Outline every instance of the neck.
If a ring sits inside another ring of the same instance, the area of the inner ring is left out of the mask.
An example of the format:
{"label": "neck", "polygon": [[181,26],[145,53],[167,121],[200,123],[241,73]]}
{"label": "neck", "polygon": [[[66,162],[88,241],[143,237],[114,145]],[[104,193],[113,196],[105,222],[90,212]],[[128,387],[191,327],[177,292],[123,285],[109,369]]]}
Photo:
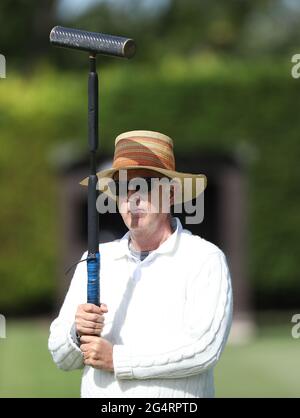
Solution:
{"label": "neck", "polygon": [[144,230],[139,231],[131,230],[130,233],[130,237],[133,248],[137,251],[152,251],[158,248],[172,233],[171,222],[171,218],[167,217],[163,222],[158,223],[154,229]]}

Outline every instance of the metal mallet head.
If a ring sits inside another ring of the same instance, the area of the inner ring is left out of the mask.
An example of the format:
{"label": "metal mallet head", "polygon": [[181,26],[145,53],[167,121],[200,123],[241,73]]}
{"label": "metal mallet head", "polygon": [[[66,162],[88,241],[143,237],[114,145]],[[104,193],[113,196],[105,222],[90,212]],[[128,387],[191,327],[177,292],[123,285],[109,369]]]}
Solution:
{"label": "metal mallet head", "polygon": [[82,50],[87,51],[93,54],[99,54],[126,58],[130,58],[134,56],[136,49],[135,43],[132,39],[123,37],[80,30],[71,28],[67,28],[59,26],[55,26],[50,33],[50,42],[57,46]]}

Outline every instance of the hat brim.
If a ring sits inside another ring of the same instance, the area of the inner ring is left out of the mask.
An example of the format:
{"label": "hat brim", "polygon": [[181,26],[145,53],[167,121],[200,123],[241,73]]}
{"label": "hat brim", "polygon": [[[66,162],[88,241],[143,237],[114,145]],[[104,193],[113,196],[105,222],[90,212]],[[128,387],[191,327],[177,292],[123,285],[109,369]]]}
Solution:
{"label": "hat brim", "polygon": [[[175,194],[175,198],[174,205],[186,202],[196,198],[204,191],[207,185],[207,177],[203,174],[198,174],[186,173],[150,166],[133,165],[131,166],[127,166],[123,168],[112,168],[100,171],[97,175],[99,181],[98,188],[102,193],[104,193],[114,200],[116,200],[116,198],[111,192],[108,186],[108,182],[112,180],[115,173],[121,170],[140,169],[147,169],[158,173],[175,180],[181,184],[181,191]],[[88,177],[85,177],[79,184],[83,186],[88,186]]]}

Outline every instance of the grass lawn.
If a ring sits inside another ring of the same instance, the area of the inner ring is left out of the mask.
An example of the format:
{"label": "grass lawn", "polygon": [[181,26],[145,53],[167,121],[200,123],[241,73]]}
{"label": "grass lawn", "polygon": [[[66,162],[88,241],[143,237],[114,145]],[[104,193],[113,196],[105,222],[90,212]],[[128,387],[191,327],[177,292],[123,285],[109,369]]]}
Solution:
{"label": "grass lawn", "polygon": [[[300,397],[300,340],[291,339],[291,327],[278,327],[261,328],[258,337],[248,345],[238,346],[228,345],[225,350],[218,365],[215,370],[216,392],[216,397]],[[7,339],[0,339],[0,397],[79,397],[81,371],[66,372],[58,370],[52,361],[47,349],[48,323],[39,321],[7,321]]]}

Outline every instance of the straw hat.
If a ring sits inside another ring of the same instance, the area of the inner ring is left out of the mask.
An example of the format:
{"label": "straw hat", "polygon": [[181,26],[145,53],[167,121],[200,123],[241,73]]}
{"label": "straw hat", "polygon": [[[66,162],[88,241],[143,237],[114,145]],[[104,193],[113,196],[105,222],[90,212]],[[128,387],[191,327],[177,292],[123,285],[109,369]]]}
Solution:
{"label": "straw hat", "polygon": [[[181,192],[176,195],[174,205],[195,198],[204,191],[207,183],[206,175],[202,174],[194,174],[179,172],[175,170],[175,160],[173,150],[173,141],[170,137],[158,132],[138,130],[123,133],[117,136],[115,140],[115,149],[113,163],[111,168],[103,170],[97,173],[99,190],[105,193],[115,199],[107,185],[117,171],[121,170],[140,169],[147,169],[156,172],[161,177],[162,175],[175,180],[181,186]],[[79,182],[82,186],[88,186],[88,177]]]}

